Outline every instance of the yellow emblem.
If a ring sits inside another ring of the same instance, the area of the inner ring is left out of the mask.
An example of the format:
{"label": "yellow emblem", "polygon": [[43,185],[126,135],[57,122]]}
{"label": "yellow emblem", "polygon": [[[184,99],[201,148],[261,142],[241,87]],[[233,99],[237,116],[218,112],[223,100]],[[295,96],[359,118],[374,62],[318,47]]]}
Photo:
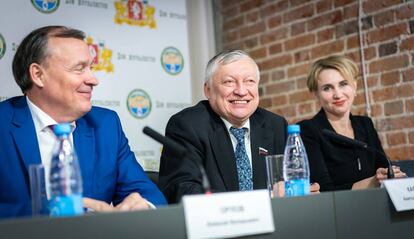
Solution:
{"label": "yellow emblem", "polygon": [[114,66],[112,62],[111,63],[112,54],[112,50],[105,47],[104,43],[95,44],[92,37],[88,36],[86,39],[87,45],[88,43],[90,53],[93,58],[93,61],[92,70],[96,72],[97,71],[106,71],[104,72],[110,73],[114,71]]}
{"label": "yellow emblem", "polygon": [[138,26],[142,27],[147,26],[152,29],[156,29],[156,22],[154,17],[155,13],[155,9],[153,6],[149,5],[147,0],[118,0],[114,2],[116,13],[114,18],[114,22],[121,25],[121,24],[125,23],[129,25]]}

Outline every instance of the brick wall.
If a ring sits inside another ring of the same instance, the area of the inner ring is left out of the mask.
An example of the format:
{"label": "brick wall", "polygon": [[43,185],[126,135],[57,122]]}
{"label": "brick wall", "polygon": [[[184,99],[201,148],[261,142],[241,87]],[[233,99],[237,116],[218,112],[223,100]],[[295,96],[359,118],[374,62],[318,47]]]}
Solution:
{"label": "brick wall", "polygon": [[[360,64],[360,47],[358,35],[358,0],[217,0],[217,11],[221,19],[218,25],[222,34],[219,44],[223,49],[236,48],[245,50],[257,61],[261,71],[260,94],[261,106],[286,117],[290,123],[313,116],[320,108],[314,98],[306,89],[306,74],[311,63],[317,59],[332,54],[345,54]],[[371,115],[387,153],[393,160],[414,159],[414,0],[363,0],[363,25],[364,47]],[[358,84],[358,94],[352,112],[356,114],[366,114],[365,91],[361,80]]]}

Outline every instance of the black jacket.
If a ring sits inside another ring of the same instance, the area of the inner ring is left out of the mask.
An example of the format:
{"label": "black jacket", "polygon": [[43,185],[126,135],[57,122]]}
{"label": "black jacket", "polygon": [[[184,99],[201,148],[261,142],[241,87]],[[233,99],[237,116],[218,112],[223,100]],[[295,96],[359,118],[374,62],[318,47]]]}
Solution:
{"label": "black jacket", "polygon": [[[162,191],[170,203],[176,203],[180,201],[182,196],[188,194],[198,194],[203,192],[201,184],[201,177],[200,170],[193,161],[197,161],[204,167],[210,181],[212,192],[238,191],[239,190],[235,156],[230,137],[223,121],[211,108],[208,101],[201,101],[197,105],[183,110],[170,118],[166,128],[166,136],[171,138],[188,149],[187,158],[177,158],[168,148],[164,148],[161,157],[159,177],[159,186]],[[253,185],[254,189],[266,188],[266,169],[264,157],[258,155],[258,147],[266,148],[270,154],[279,154],[283,153],[286,141],[287,133],[287,121],[282,117],[260,108],[258,108],[250,118],[250,130],[253,174]]]}
{"label": "black jacket", "polygon": [[[323,109],[311,119],[299,122],[301,129],[301,137],[304,142],[309,161],[311,181],[319,183],[321,187],[321,191],[327,191],[351,189],[354,183],[361,180],[375,175],[377,168],[387,166],[387,160],[379,154],[365,149],[357,148],[331,140],[322,135],[322,129],[327,129],[335,131],[329,122]],[[366,143],[370,146],[384,153],[382,146],[372,122],[370,118],[363,116],[356,116],[350,115],[352,127],[354,131],[355,139]]]}

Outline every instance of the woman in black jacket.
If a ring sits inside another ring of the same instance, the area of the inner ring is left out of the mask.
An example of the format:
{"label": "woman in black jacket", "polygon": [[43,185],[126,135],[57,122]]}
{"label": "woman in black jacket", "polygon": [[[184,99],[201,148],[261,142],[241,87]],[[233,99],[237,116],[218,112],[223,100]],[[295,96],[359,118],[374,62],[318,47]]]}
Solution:
{"label": "woman in black jacket", "polygon": [[[385,154],[372,121],[369,117],[352,115],[351,108],[356,95],[358,71],[357,65],[347,57],[335,55],[316,61],[311,67],[307,81],[308,88],[315,96],[321,106],[320,111],[312,119],[301,121],[301,133],[309,159],[311,181],[320,183],[320,191],[327,191],[351,189],[359,189],[377,187],[381,181],[387,178],[387,159],[380,153]],[[321,134],[324,128],[346,137],[365,142],[370,147],[374,148],[381,153],[371,151],[334,140]],[[403,177],[406,175],[397,167],[393,167],[395,177]]]}

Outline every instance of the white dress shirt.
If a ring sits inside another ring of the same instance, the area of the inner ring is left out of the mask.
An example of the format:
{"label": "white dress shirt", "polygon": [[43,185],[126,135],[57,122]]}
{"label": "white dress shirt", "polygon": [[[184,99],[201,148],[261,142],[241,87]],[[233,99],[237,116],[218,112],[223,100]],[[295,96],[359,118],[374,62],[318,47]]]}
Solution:
{"label": "white dress shirt", "polygon": [[[52,156],[53,152],[56,142],[56,137],[50,126],[58,124],[56,121],[38,107],[26,96],[27,101],[29,109],[31,113],[35,128],[39,149],[41,158],[41,162],[44,167],[46,190],[49,197],[49,176]],[[76,126],[74,121],[72,124],[72,131],[69,136],[69,139],[73,146],[73,135],[72,133]]]}

